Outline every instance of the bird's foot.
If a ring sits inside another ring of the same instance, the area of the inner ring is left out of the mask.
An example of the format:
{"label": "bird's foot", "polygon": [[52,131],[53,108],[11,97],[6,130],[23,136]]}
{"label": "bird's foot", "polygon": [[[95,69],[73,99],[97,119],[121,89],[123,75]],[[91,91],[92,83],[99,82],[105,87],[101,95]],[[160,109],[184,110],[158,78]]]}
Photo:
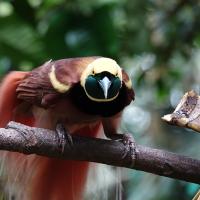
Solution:
{"label": "bird's foot", "polygon": [[136,144],[134,139],[132,135],[133,134],[126,133],[124,134],[113,134],[105,135],[109,138],[113,140],[121,141],[125,146],[125,150],[123,155],[122,158],[123,159],[128,156],[131,156],[131,160],[133,160],[134,162],[136,155]]}
{"label": "bird's foot", "polygon": [[73,141],[71,135],[66,129],[63,124],[59,123],[56,126],[56,130],[55,130],[57,134],[58,146],[59,150],[60,148],[62,153],[64,152],[64,149],[67,142],[69,146],[72,147],[73,145]]}
{"label": "bird's foot", "polygon": [[123,159],[127,157],[130,158],[130,165],[132,168],[135,164],[136,154],[136,144],[134,139],[132,135],[128,133],[124,133],[126,134],[122,134],[122,141],[125,146],[125,150],[123,155],[122,158]]}

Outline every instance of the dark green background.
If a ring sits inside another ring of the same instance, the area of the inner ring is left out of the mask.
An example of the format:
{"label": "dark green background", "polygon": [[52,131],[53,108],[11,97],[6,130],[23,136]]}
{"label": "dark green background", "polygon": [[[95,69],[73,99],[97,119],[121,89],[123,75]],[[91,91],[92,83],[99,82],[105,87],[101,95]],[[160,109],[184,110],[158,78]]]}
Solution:
{"label": "dark green background", "polygon": [[[63,58],[99,55],[114,58],[126,69],[133,81],[136,94],[136,101],[125,110],[120,131],[133,133],[138,143],[179,153],[198,158],[200,157],[200,136],[192,131],[170,126],[161,121],[160,117],[172,111],[175,106],[186,91],[194,89],[199,93],[200,61],[200,1],[169,0],[167,1],[157,0],[45,0],[12,0],[8,1],[0,1],[0,75],[2,76],[11,70],[30,70],[51,59],[55,60]],[[191,199],[198,187],[197,185],[136,171],[126,171],[126,177],[124,183],[124,199],[133,200],[167,200],[176,199],[186,200]]]}

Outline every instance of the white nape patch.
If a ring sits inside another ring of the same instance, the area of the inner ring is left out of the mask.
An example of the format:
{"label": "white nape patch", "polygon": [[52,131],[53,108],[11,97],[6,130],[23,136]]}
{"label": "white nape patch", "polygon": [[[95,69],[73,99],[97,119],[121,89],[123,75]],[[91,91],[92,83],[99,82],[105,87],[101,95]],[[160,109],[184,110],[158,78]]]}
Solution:
{"label": "white nape patch", "polygon": [[95,60],[89,65],[93,65],[93,69],[95,74],[96,74],[106,71],[111,73],[112,74],[120,77],[120,73],[122,78],[122,76],[121,69],[118,64],[117,64],[115,60],[108,58],[99,58]]}
{"label": "white nape patch", "polygon": [[65,93],[66,92],[70,89],[70,85],[67,85],[60,82],[56,77],[55,70],[55,66],[53,65],[52,64],[51,71],[49,74],[49,78],[51,83],[55,90],[56,90],[61,93]]}
{"label": "white nape patch", "polygon": [[122,71],[120,67],[116,62],[115,60],[109,58],[101,57],[102,58],[98,58],[89,64],[83,72],[80,79],[81,86],[84,88],[85,92],[89,99],[93,100],[91,101],[102,102],[108,102],[113,100],[118,97],[119,92],[115,97],[108,99],[97,99],[93,97],[88,94],[85,88],[85,82],[87,78],[90,75],[94,75],[103,72],[108,72],[114,75],[115,76],[119,77],[122,83]]}
{"label": "white nape patch", "polygon": [[115,60],[109,58],[101,57],[102,58],[98,58],[92,62],[88,65],[83,73],[82,72],[81,79],[81,84],[84,88],[86,78],[90,75],[96,74],[106,71],[104,72],[108,72],[118,77],[122,82],[122,71],[120,67],[116,62]]}

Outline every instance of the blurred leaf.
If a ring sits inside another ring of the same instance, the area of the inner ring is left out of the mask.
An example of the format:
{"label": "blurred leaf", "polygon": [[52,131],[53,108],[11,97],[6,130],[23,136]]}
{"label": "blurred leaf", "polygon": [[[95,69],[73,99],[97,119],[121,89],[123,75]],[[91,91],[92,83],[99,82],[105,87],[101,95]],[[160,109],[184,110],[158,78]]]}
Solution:
{"label": "blurred leaf", "polygon": [[1,29],[0,30],[0,54],[3,55],[7,56],[11,56],[16,63],[23,60],[23,59],[30,60],[37,62],[45,58],[46,56],[45,57],[44,47],[40,39],[39,35],[30,27],[22,22],[16,17],[15,18],[11,17],[7,17],[7,19],[2,19],[0,18]]}
{"label": "blurred leaf", "polygon": [[[200,4],[194,1],[172,0],[165,1],[157,0],[140,1],[124,0],[43,0],[1,0],[0,5],[0,76],[12,70],[30,70],[50,59],[59,59],[64,58],[97,55],[111,57],[117,60],[121,65],[125,67],[133,82],[136,98],[135,102],[126,109],[123,116],[122,125],[122,131],[133,131],[138,143],[167,149],[194,156],[199,157],[200,148],[199,144],[200,136],[187,130],[173,128],[163,124],[160,120],[161,115],[170,111],[177,101],[178,96],[184,92],[193,88],[200,90],[200,12]],[[128,190],[129,191],[127,199],[163,200],[178,199],[187,199],[191,197],[195,187],[189,183],[185,183],[145,174],[141,172],[134,172],[127,178],[130,183]],[[141,116],[136,115],[134,109],[141,109]]]}

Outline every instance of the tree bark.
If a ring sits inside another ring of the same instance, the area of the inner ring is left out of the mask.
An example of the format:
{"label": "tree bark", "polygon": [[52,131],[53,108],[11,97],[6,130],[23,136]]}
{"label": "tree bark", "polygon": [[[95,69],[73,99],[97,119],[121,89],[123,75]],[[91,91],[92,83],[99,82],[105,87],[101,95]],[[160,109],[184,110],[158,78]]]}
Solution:
{"label": "tree bark", "polygon": [[134,169],[172,178],[174,178],[186,181],[200,184],[200,160],[193,159],[185,156],[179,155],[165,151],[142,146],[135,143],[130,146],[125,145],[122,141],[117,141],[93,138],[85,137],[74,135],[70,138],[65,135],[58,135],[55,131],[27,126],[14,122],[10,122],[6,128],[0,128],[0,149],[5,150],[19,152],[26,154],[37,154],[43,156],[60,158],[61,159],[65,159],[95,162]]}

